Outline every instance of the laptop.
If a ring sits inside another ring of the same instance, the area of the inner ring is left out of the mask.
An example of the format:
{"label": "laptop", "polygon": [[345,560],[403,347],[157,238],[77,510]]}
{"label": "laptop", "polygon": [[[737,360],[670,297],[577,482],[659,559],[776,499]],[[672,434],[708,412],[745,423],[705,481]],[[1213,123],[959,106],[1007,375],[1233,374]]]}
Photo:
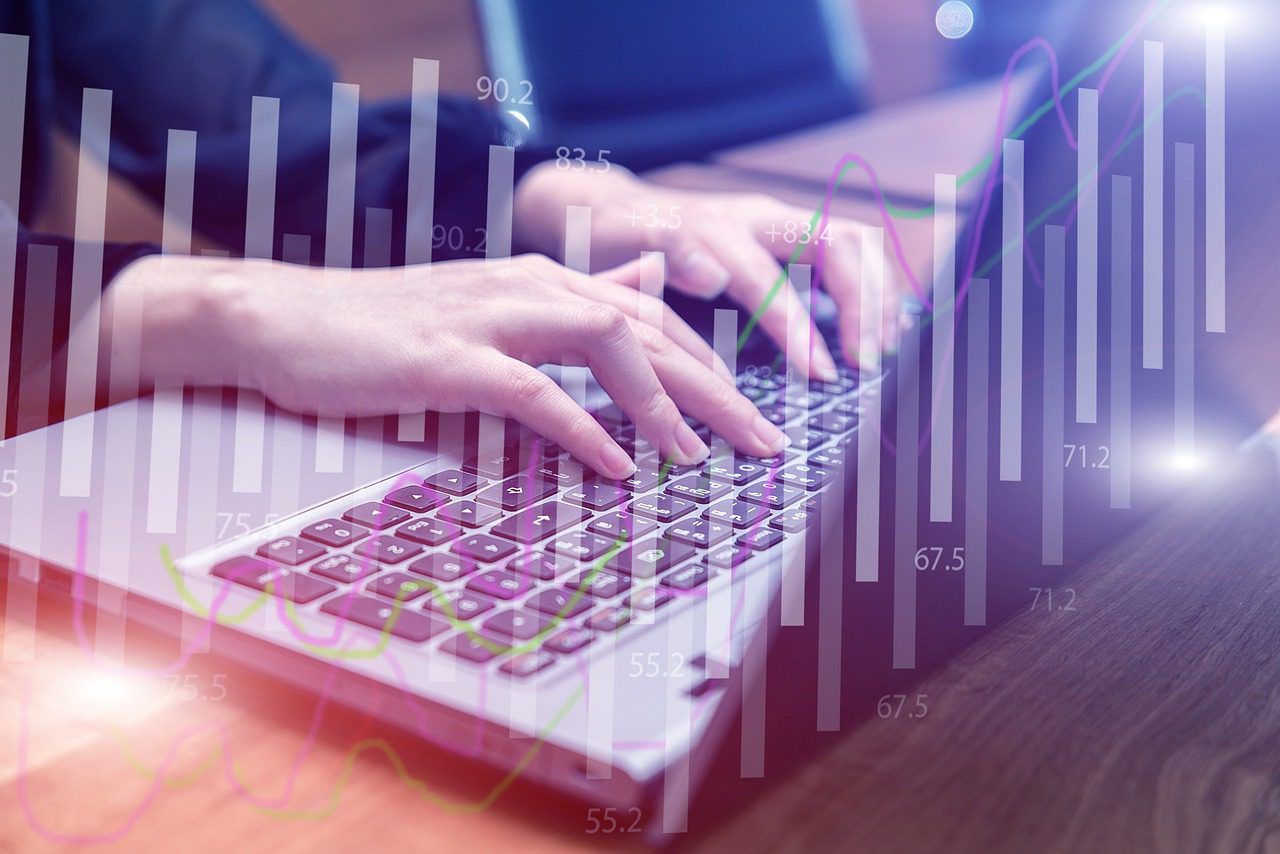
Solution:
{"label": "laptop", "polygon": [[[255,434],[244,408],[265,405],[230,391],[203,389],[131,401],[18,437],[0,447],[0,468],[20,478],[0,523],[11,559],[10,600],[29,582],[46,583],[147,625],[166,626],[181,612],[184,650],[223,654],[335,701],[367,708],[370,695],[382,697],[373,714],[428,740],[601,806],[661,839],[685,831],[705,780],[780,774],[877,709],[879,697],[909,697],[909,685],[1040,590],[1061,589],[1064,574],[1156,507],[1178,480],[1152,461],[1171,433],[1172,378],[1133,383],[1130,507],[1112,508],[1114,459],[1096,456],[1113,438],[1113,413],[1104,402],[1096,424],[1079,424],[1061,406],[1076,377],[1064,336],[1078,320],[1065,291],[1024,286],[1021,478],[1007,480],[999,465],[999,290],[978,279],[946,328],[923,317],[881,374],[843,366],[832,384],[797,379],[772,357],[740,359],[739,385],[793,441],[771,460],[738,456],[719,445],[702,467],[670,467],[644,447],[620,412],[594,394],[586,403],[615,437],[636,451],[639,471],[623,483],[596,479],[554,445],[514,424],[472,416],[427,418],[428,442],[399,441],[392,419],[354,420],[341,433],[266,405],[266,430]],[[1048,207],[1073,185],[1075,162],[1050,109],[1026,132],[1026,210]],[[954,421],[949,514],[933,506],[936,348],[954,352]],[[1249,408],[1201,371],[1194,384],[1198,409],[1224,448],[1253,428]],[[960,271],[972,240],[983,258],[1000,258],[1002,212],[997,192],[985,218],[972,215],[955,240]],[[1116,26],[1091,28],[1061,59],[1064,69],[1083,68],[1127,30],[1139,9],[1108,11]],[[1103,131],[1122,121],[1141,86],[1141,53],[1132,53],[1103,101]],[[1037,226],[1026,241],[1038,270],[1062,254],[1065,230],[1050,238]],[[1084,448],[1079,472],[1058,459],[1059,445]],[[1050,96],[1046,73],[1022,115],[1029,116]],[[1065,263],[1046,282],[1065,284]]]}

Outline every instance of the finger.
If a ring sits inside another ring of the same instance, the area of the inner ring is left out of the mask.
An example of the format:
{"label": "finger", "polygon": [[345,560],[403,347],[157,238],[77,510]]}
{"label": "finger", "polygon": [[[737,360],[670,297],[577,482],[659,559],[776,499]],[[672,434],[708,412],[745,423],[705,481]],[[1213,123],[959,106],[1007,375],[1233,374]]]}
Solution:
{"label": "finger", "polygon": [[[730,269],[732,276],[729,293],[738,302],[751,311],[762,329],[787,355],[788,360],[800,374],[834,380],[837,375],[836,368],[824,341],[814,328],[806,307],[778,264],[761,245],[749,235],[708,234],[706,239],[720,261]],[[810,342],[808,347],[788,347],[788,340],[795,342]]]}
{"label": "finger", "polygon": [[497,352],[492,352],[475,368],[473,390],[476,407],[488,413],[517,420],[538,434],[560,445],[576,458],[606,477],[622,479],[630,476],[637,469],[629,456],[600,425],[551,379],[530,365]]}
{"label": "finger", "polygon": [[[732,375],[723,360],[704,339],[664,302],[657,298],[637,291],[638,285],[628,286],[614,281],[570,274],[569,286],[572,291],[588,298],[594,298],[620,309],[632,317],[657,327],[698,361],[709,366],[723,381],[732,382]],[[650,255],[640,260],[652,263]]]}
{"label": "finger", "polygon": [[725,292],[731,282],[731,273],[714,255],[703,242],[689,233],[681,231],[671,231],[659,242],[666,256],[668,282],[676,289],[687,294],[709,300],[719,296]]}
{"label": "finger", "polygon": [[752,402],[740,393],[734,385],[717,379],[705,364],[700,362],[657,329],[637,321],[632,322],[636,336],[641,341],[657,375],[663,386],[683,411],[701,421],[739,450],[758,456],[771,456],[783,450],[785,439],[780,430],[764,418]]}
{"label": "finger", "polygon": [[682,464],[694,464],[709,456],[709,448],[684,420],[679,409],[661,384],[640,342],[632,331],[631,320],[621,310],[599,302],[577,300],[535,306],[509,325],[502,338],[504,351],[530,363],[559,362],[585,363],[602,386],[662,455]]}

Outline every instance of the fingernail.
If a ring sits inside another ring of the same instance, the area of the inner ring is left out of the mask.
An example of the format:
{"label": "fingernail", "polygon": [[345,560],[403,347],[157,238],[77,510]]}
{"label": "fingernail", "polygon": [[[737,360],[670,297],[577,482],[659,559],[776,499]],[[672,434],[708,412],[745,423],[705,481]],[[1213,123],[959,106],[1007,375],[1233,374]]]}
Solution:
{"label": "fingernail", "polygon": [[690,465],[700,462],[709,456],[709,448],[687,423],[681,422],[675,433],[676,444],[683,457],[681,464]]}
{"label": "fingernail", "polygon": [[825,352],[821,350],[816,350],[813,356],[813,363],[820,378],[831,383],[838,379],[838,371],[831,357]]}
{"label": "fingernail", "polygon": [[683,277],[687,286],[701,296],[710,297],[718,296],[727,288],[730,278],[730,272],[706,253],[701,251],[694,251],[685,256],[682,266]]}
{"label": "fingernail", "polygon": [[601,459],[607,471],[605,473],[616,479],[622,479],[628,477],[637,470],[637,466],[615,442],[608,440],[601,445]]}
{"label": "fingernail", "polygon": [[786,439],[785,435],[774,425],[761,415],[757,415],[753,423],[753,430],[758,439],[773,453],[777,453],[783,449]]}

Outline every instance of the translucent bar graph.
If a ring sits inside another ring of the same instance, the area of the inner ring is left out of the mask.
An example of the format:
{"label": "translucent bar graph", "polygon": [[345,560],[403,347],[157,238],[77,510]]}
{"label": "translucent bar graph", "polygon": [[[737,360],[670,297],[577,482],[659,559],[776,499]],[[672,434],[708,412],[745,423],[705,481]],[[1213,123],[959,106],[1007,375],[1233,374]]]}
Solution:
{"label": "translucent bar graph", "polygon": [[[383,472],[382,439],[386,420],[380,415],[357,417],[355,425],[356,442],[353,465],[353,481],[357,484],[368,483],[378,478]],[[365,212],[362,266],[366,268],[386,268],[391,265],[393,214],[392,209],[379,207],[366,207]]]}
{"label": "translucent bar graph", "polygon": [[514,188],[514,148],[507,146],[490,145],[489,151],[488,191],[486,225],[486,258],[492,259],[509,257],[511,253],[512,237],[512,215]]}
{"label": "translucent bar graph", "polygon": [[1174,414],[1174,454],[1181,459],[1193,459],[1195,449],[1194,410],[1195,362],[1196,218],[1195,163],[1196,152],[1194,144],[1178,142],[1174,147],[1174,314],[1173,322]]}
{"label": "translucent bar graph", "polygon": [[75,234],[71,275],[71,332],[67,347],[67,376],[65,396],[65,417],[89,413],[63,425],[60,486],[62,496],[89,497],[90,489],[99,342],[107,182],[107,174],[102,165],[108,162],[111,120],[112,94],[109,90],[86,88],[83,95],[76,197]]}
{"label": "translucent bar graph", "polygon": [[1097,422],[1098,368],[1098,195],[1097,181],[1099,162],[1098,91],[1083,88],[1078,91],[1078,214],[1076,224],[1077,251],[1076,326],[1076,366],[1075,417],[1077,422],[1091,424]]}
{"label": "translucent bar graph", "polygon": [[[707,661],[705,672],[708,678],[727,678],[729,674],[728,660],[730,655],[729,642],[733,622],[732,597],[727,589],[722,595],[713,595],[708,598],[706,619]],[[712,348],[723,361],[732,375],[737,375],[737,339],[739,332],[739,313],[732,309],[714,309]],[[728,445],[722,445],[717,452],[716,461],[729,461],[733,455]]]}
{"label": "translucent bar graph", "polygon": [[1206,67],[1205,110],[1206,114],[1205,235],[1206,310],[1205,329],[1209,332],[1225,332],[1227,284],[1226,267],[1226,122],[1225,25],[1220,21],[1209,22],[1206,37]]}
{"label": "translucent bar graph", "polygon": [[1064,490],[1065,372],[1066,238],[1064,226],[1049,225],[1045,227],[1045,270],[1043,354],[1043,403],[1042,563],[1046,565],[1061,565],[1063,561]]}
{"label": "translucent bar graph", "polygon": [[[859,367],[864,380],[858,403],[864,409],[856,435],[856,536],[854,578],[856,582],[876,582],[879,578],[880,546],[880,511],[881,451],[883,422],[879,383],[874,382],[880,371]],[[888,282],[884,248],[884,228],[863,225],[861,267],[863,286],[860,290],[860,343],[874,348],[880,340],[883,292]],[[874,360],[866,353],[860,360],[860,365],[878,364],[878,352]],[[841,518],[834,522],[843,526],[845,520]]]}
{"label": "translucent bar graph", "polygon": [[937,174],[935,178],[935,204],[933,250],[933,321],[931,325],[932,363],[930,467],[930,520],[934,522],[950,522],[952,517],[954,466],[954,358],[956,277],[955,272],[955,235],[957,183],[956,175]]}
{"label": "translucent bar graph", "polygon": [[967,324],[967,357],[965,419],[965,502],[964,625],[983,626],[987,621],[987,577],[989,422],[989,365],[990,287],[987,280],[976,278],[971,281],[966,302]]}
{"label": "translucent bar graph", "polygon": [[592,211],[590,207],[570,205],[566,207],[564,258],[566,268],[583,273],[590,273],[590,250]]}
{"label": "translucent bar graph", "polygon": [[1005,139],[1003,143],[1003,154],[1001,300],[999,476],[1001,481],[1020,481],[1022,476],[1023,299],[1024,212],[1024,145],[1022,141]]}
{"label": "translucent bar graph", "polygon": [[7,93],[0,101],[0,380],[4,385],[0,389],[0,427],[8,423],[8,406],[13,373],[10,369],[10,349],[14,306],[18,218],[23,136],[25,123],[28,52],[28,36],[0,34],[0,91]]}
{"label": "translucent bar graph", "polygon": [[1164,52],[1162,42],[1145,41],[1144,51],[1143,217],[1142,366],[1148,369],[1163,369],[1164,279],[1164,124],[1163,113],[1164,85]]}
{"label": "translucent bar graph", "polygon": [[1128,176],[1115,175],[1111,180],[1111,262],[1110,285],[1111,294],[1110,417],[1109,503],[1112,509],[1128,509],[1131,505],[1131,441],[1132,293],[1133,278],[1132,271],[1132,179]]}
{"label": "translucent bar graph", "polygon": [[[785,626],[803,626],[805,617],[804,610],[806,582],[805,562],[804,558],[806,531],[800,531],[784,541],[771,557],[782,573],[780,597],[780,625]],[[808,412],[790,396],[796,392],[804,394],[808,392],[808,379],[795,366],[795,354],[803,353],[807,359],[811,349],[811,325],[789,316],[787,320],[788,338],[787,392],[784,405],[790,410],[798,410],[803,424],[808,422]],[[808,307],[811,295],[812,269],[809,264],[787,264],[789,282],[799,297],[800,305]],[[788,303],[788,314],[792,303]]]}
{"label": "translucent bar graph", "polygon": [[899,354],[900,368],[897,372],[895,490],[893,610],[892,633],[892,665],[894,669],[912,669],[916,665],[917,573],[914,556],[918,546],[919,410],[920,374],[916,367],[919,357],[919,336],[905,335]]}

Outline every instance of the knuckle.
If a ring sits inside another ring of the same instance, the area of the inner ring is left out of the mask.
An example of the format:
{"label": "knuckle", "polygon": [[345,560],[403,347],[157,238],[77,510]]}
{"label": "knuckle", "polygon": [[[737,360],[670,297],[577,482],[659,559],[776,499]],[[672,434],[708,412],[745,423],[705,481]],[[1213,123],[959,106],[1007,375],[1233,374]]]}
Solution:
{"label": "knuckle", "polygon": [[636,333],[647,353],[651,356],[661,357],[667,355],[670,351],[672,344],[671,340],[657,328],[644,324],[639,324]]}
{"label": "knuckle", "polygon": [[580,324],[584,333],[593,337],[612,339],[625,333],[628,326],[625,313],[615,307],[602,303],[591,303],[581,308]]}
{"label": "knuckle", "polygon": [[506,381],[507,393],[514,409],[523,409],[534,408],[545,399],[550,392],[551,380],[535,369],[526,367],[511,369]]}
{"label": "knuckle", "polygon": [[650,392],[644,404],[644,410],[648,417],[654,421],[665,425],[673,429],[682,418],[679,410],[666,392],[660,386]]}

